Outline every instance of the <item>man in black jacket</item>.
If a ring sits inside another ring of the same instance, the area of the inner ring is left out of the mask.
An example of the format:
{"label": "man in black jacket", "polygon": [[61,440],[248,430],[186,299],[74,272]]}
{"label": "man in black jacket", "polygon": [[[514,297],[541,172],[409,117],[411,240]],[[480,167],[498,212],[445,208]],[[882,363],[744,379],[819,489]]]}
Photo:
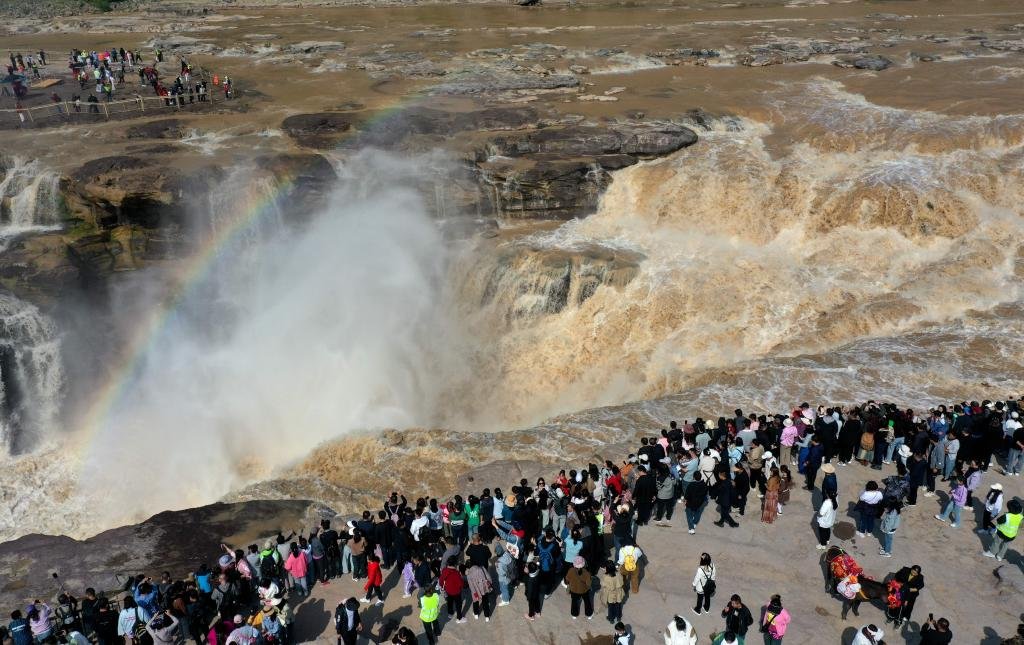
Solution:
{"label": "man in black jacket", "polygon": [[357,637],[362,626],[361,619],[358,612],[359,606],[358,602],[354,597],[350,597],[337,606],[334,617],[336,630],[338,637],[338,645],[355,645],[357,641]]}
{"label": "man in black jacket", "polygon": [[637,513],[636,521],[638,526],[642,526],[647,524],[650,518],[657,492],[657,486],[654,477],[647,472],[647,467],[641,466],[641,475],[636,481],[633,491],[633,497]]}
{"label": "man in black jacket", "polygon": [[713,523],[720,527],[727,523],[732,527],[738,527],[739,525],[730,515],[733,498],[733,484],[727,472],[717,471],[718,482],[715,488],[720,515],[720,519]]}
{"label": "man in black jacket", "polygon": [[734,593],[722,612],[722,616],[725,620],[725,631],[729,631],[733,632],[742,638],[745,636],[749,627],[753,622],[752,614],[748,608],[743,604],[740,596]]}
{"label": "man in black jacket", "polygon": [[693,482],[689,483],[684,492],[685,506],[685,510],[689,533],[694,534],[708,496],[708,487],[700,476],[694,478]]}

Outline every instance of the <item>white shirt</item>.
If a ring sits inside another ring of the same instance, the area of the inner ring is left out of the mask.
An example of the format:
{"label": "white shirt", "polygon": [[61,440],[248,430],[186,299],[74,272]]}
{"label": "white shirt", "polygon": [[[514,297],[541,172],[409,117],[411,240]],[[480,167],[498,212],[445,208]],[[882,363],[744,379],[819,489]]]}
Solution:
{"label": "white shirt", "polygon": [[882,501],[883,497],[883,492],[875,490],[877,491],[864,491],[861,495],[859,499],[865,503],[873,505],[878,503]]}
{"label": "white shirt", "polygon": [[874,637],[875,641],[864,635],[863,629],[858,630],[856,635],[851,644],[852,645],[875,645],[884,638],[884,633],[880,628]]}
{"label": "white shirt", "polygon": [[823,502],[817,514],[817,522],[820,527],[825,528],[830,528],[834,525],[836,516],[836,508],[830,499],[826,498]]}
{"label": "white shirt", "polygon": [[420,517],[414,519],[410,526],[410,531],[416,541],[420,541],[421,530],[428,525],[429,521],[425,514]]}
{"label": "white shirt", "polygon": [[1011,436],[1018,429],[1022,427],[1022,425],[1019,421],[1015,419],[1010,418],[1005,421],[1003,425],[1004,433],[1007,436]]}

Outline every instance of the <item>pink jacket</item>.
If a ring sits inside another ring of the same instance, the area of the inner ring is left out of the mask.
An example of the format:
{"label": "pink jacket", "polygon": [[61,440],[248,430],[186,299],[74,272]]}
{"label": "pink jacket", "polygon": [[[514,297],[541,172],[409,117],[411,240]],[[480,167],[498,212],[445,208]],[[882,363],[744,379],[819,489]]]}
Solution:
{"label": "pink jacket", "polygon": [[[791,619],[790,615],[784,607],[777,616],[775,616],[768,628],[768,632],[773,638],[780,639],[784,636],[788,625]],[[770,618],[770,614],[766,612],[763,620],[766,624]]]}
{"label": "pink jacket", "polygon": [[780,440],[781,445],[790,447],[793,446],[799,434],[798,428],[794,425],[792,426],[784,427]]}
{"label": "pink jacket", "polygon": [[300,551],[298,555],[290,554],[287,559],[284,566],[285,568],[294,578],[299,579],[306,577],[308,570],[308,563],[304,554]]}

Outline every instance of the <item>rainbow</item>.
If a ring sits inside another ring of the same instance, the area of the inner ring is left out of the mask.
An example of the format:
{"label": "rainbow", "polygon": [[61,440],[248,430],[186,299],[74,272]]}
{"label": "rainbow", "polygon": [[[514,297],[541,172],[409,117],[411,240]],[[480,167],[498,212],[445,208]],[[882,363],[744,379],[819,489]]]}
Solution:
{"label": "rainbow", "polygon": [[[212,268],[223,251],[248,232],[270,213],[280,196],[289,192],[294,185],[296,175],[276,176],[275,188],[262,195],[247,194],[247,201],[242,203],[229,215],[225,224],[204,242],[200,248],[190,256],[174,279],[176,288],[171,289],[173,295],[154,308],[139,322],[102,386],[98,388],[84,411],[81,422],[77,426],[76,438],[88,446],[105,425],[135,378],[139,375],[144,358],[152,351],[174,313],[207,279]],[[355,136],[368,127],[406,108],[419,97],[412,96],[393,105],[379,108],[356,129],[351,130],[347,136]]]}
{"label": "rainbow", "polygon": [[262,195],[250,191],[246,201],[239,203],[219,229],[205,241],[188,259],[172,280],[176,288],[171,289],[172,294],[149,312],[139,321],[124,350],[115,362],[104,385],[98,389],[86,409],[78,428],[78,438],[88,446],[92,439],[104,426],[133,381],[140,373],[143,360],[153,349],[178,307],[205,282],[223,251],[252,229],[271,212],[280,196],[288,193],[294,185],[295,175],[277,176],[274,189]]}

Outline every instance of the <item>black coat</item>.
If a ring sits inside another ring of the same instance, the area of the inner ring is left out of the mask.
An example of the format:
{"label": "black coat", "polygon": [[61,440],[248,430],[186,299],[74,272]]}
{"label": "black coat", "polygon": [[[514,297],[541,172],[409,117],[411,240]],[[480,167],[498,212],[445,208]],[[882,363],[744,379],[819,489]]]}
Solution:
{"label": "black coat", "polygon": [[636,504],[641,505],[651,505],[656,497],[657,487],[654,477],[648,474],[645,474],[637,479],[633,491],[633,497]]}

